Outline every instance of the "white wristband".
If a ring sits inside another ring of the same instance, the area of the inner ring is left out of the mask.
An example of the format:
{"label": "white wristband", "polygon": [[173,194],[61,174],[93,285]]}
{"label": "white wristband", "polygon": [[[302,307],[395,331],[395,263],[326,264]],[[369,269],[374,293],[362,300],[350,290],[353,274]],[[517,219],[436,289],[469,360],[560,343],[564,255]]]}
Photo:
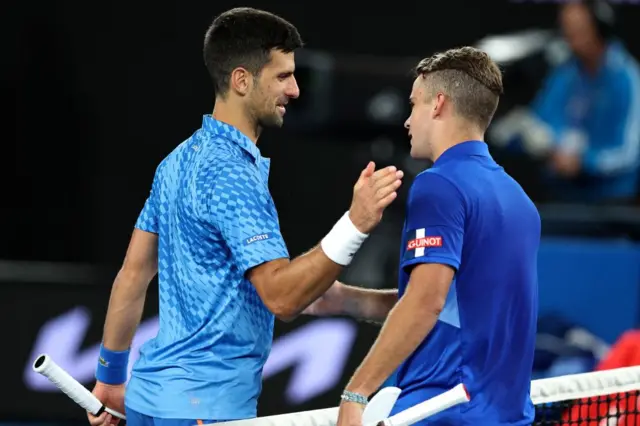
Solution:
{"label": "white wristband", "polygon": [[321,242],[322,251],[333,261],[338,264],[345,266],[349,265],[355,254],[369,235],[360,232],[351,221],[347,211]]}

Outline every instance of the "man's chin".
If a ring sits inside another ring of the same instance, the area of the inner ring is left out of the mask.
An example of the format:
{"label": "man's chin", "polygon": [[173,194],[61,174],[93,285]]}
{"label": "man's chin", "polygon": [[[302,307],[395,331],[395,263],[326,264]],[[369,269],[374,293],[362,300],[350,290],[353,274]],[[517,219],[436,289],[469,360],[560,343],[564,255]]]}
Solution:
{"label": "man's chin", "polygon": [[414,159],[419,159],[419,153],[417,149],[412,145],[410,149],[410,156]]}
{"label": "man's chin", "polygon": [[260,120],[260,125],[264,128],[281,128],[283,125],[283,121],[284,121],[283,117],[271,117],[267,119]]}
{"label": "man's chin", "polygon": [[425,160],[429,159],[429,156],[412,146],[410,152],[410,156],[415,160]]}

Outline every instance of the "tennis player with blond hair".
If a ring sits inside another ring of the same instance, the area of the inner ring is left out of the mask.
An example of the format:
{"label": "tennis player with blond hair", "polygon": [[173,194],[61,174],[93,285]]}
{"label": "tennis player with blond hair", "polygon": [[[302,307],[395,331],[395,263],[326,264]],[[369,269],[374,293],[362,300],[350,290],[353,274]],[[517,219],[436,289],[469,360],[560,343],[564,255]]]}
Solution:
{"label": "tennis player with blond hair", "polygon": [[362,411],[369,397],[396,371],[397,386],[403,390],[391,414],[396,413],[433,397],[463,383],[470,394],[471,402],[450,408],[417,424],[432,425],[530,425],[534,419],[534,407],[529,395],[530,389],[538,307],[537,282],[537,256],[542,226],[537,209],[521,187],[493,159],[483,138],[495,112],[503,87],[500,69],[485,53],[471,47],[445,51],[418,63],[410,98],[412,110],[406,124],[411,140],[411,155],[415,158],[432,160],[433,166],[416,177],[410,189],[400,255],[398,291],[365,290],[337,283],[322,297],[307,309],[306,313],[317,315],[344,314],[384,323],[376,342],[349,382],[342,396],[338,426],[362,426]]}

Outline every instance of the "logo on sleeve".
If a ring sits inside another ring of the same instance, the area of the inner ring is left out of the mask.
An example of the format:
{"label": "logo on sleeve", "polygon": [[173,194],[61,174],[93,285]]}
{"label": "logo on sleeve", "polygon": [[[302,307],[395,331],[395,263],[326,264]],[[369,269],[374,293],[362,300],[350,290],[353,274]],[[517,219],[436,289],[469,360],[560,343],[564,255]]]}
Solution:
{"label": "logo on sleeve", "polygon": [[256,242],[261,241],[267,240],[273,237],[273,233],[269,232],[270,233],[266,233],[255,235],[249,238],[245,239],[244,244],[245,245],[249,245]]}
{"label": "logo on sleeve", "polygon": [[414,258],[424,256],[425,254],[425,249],[430,248],[436,248],[443,247],[443,240],[442,236],[425,236],[425,227],[411,231],[409,231],[407,235],[406,252],[406,257]]}

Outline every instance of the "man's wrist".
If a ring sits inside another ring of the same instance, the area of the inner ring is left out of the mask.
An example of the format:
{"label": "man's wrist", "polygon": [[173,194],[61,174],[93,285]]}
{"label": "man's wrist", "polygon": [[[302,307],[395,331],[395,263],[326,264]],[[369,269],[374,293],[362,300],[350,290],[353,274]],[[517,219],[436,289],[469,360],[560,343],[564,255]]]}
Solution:
{"label": "man's wrist", "polygon": [[337,287],[335,306],[335,310],[334,314],[339,315],[350,315],[348,308],[349,294],[349,290],[348,286],[338,281],[333,285]]}
{"label": "man's wrist", "polygon": [[360,393],[351,391],[345,389],[342,394],[341,396],[341,400],[345,402],[352,402],[365,406],[368,404],[368,398],[364,395]]}
{"label": "man's wrist", "polygon": [[327,257],[336,263],[342,266],[348,266],[358,250],[367,238],[369,234],[364,234],[358,230],[349,217],[349,212],[346,212],[336,223],[332,229],[322,240],[320,244],[321,248]]}
{"label": "man's wrist", "polygon": [[130,350],[120,351],[113,351],[106,348],[101,343],[98,364],[96,369],[95,378],[100,382],[111,385],[119,385],[126,382],[128,375],[128,365]]}
{"label": "man's wrist", "polygon": [[350,222],[354,227],[357,231],[363,234],[368,235],[368,234],[369,233],[362,230],[367,228],[359,221],[357,216],[355,215],[354,214],[352,209],[350,209],[346,214]]}
{"label": "man's wrist", "polygon": [[340,289],[340,308],[343,314],[357,319],[361,319],[365,317],[366,313],[364,307],[366,300],[362,293],[362,291],[359,287],[345,285],[343,284]]}

